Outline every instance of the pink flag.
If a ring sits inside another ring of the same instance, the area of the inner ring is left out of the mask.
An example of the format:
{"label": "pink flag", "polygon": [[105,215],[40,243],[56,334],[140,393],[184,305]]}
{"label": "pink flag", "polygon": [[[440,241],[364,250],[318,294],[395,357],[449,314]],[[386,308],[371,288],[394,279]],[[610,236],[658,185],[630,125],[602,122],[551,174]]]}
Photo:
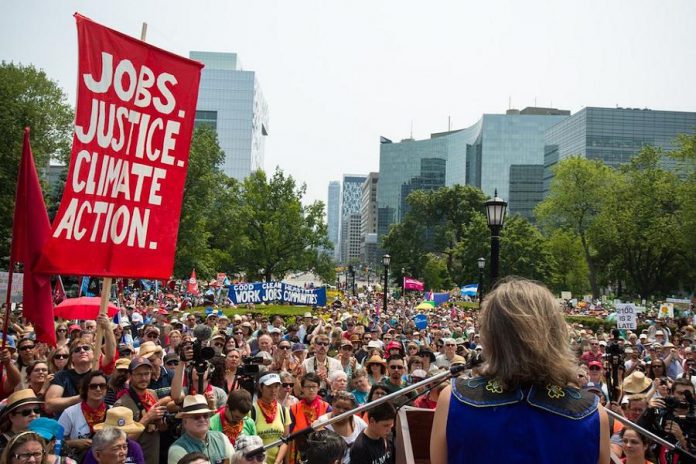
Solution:
{"label": "pink flag", "polygon": [[404,290],[424,291],[424,283],[415,279],[410,278],[408,277],[404,277],[404,282],[403,286]]}

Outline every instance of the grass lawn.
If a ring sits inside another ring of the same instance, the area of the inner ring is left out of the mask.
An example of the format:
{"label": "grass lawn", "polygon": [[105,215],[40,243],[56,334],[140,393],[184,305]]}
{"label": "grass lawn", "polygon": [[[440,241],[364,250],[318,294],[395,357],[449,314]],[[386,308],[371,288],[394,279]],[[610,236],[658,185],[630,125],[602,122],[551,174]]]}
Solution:
{"label": "grass lawn", "polygon": [[[254,309],[252,310],[245,308],[223,308],[223,313],[229,317],[237,314],[242,315],[250,313],[259,314],[259,313],[268,316],[277,314],[284,316],[301,316],[306,312],[312,312],[313,308],[309,306],[270,305],[256,305]],[[193,311],[197,313],[205,313],[205,306],[194,307]]]}

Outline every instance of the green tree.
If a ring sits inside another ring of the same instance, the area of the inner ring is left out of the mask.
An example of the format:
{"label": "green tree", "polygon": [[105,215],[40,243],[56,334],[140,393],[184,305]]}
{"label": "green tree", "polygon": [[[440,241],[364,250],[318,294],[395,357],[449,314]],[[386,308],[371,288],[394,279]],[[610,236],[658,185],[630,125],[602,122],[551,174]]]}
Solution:
{"label": "green tree", "polygon": [[432,254],[428,254],[426,262],[423,268],[423,280],[426,289],[431,289],[435,291],[444,290],[448,290],[452,288],[452,283],[447,268],[447,263],[445,257]]}
{"label": "green tree", "polygon": [[[678,149],[668,155],[678,162],[681,181],[676,193],[682,206],[681,223],[682,235],[686,242],[684,253],[687,260],[692,263],[696,261],[696,133],[683,134],[678,137]],[[689,292],[696,292],[696,266],[690,265],[683,268],[682,279],[683,288]]]}
{"label": "green tree", "polygon": [[0,256],[5,267],[8,262],[18,168],[22,150],[23,130],[26,126],[31,128],[31,143],[37,169],[41,172],[42,167],[47,166],[50,158],[54,157],[64,161],[68,159],[73,118],[73,111],[67,103],[66,96],[57,83],[49,79],[43,71],[38,70],[32,66],[24,66],[4,62],[0,63]]}
{"label": "green tree", "polygon": [[280,278],[290,271],[313,271],[325,277],[327,282],[333,282],[335,278],[327,255],[320,250],[331,250],[327,227],[323,220],[324,212],[324,205],[320,200],[304,206],[301,201],[306,189],[305,185],[297,186],[295,180],[277,168],[270,178],[261,170],[252,173],[242,184],[237,204],[232,206],[238,210],[233,215],[233,223],[229,225],[237,232],[239,244],[237,260],[241,268],[251,277],[262,277],[268,282],[275,276]]}
{"label": "green tree", "polygon": [[224,158],[224,152],[220,149],[215,131],[208,127],[203,126],[195,129],[191,145],[180,220],[175,263],[175,276],[187,277],[195,267],[198,277],[209,278],[216,272],[215,259],[221,257],[213,253],[209,241],[213,232],[211,219],[216,212],[213,208],[217,193],[221,186],[227,185],[226,178],[219,168]]}
{"label": "green tree", "polygon": [[423,279],[422,271],[428,259],[425,244],[426,226],[417,222],[414,216],[407,214],[403,222],[391,226],[388,233],[382,238],[382,247],[391,257],[390,270],[389,274],[395,282],[401,275],[401,268],[405,269],[407,274],[412,277],[418,279]]}
{"label": "green tree", "polygon": [[506,219],[505,224],[501,232],[500,263],[500,275],[515,275],[545,282],[551,277],[552,259],[545,240],[541,232],[522,216],[514,215]]}
{"label": "green tree", "polygon": [[573,232],[580,240],[588,270],[588,275],[592,292],[594,297],[599,297],[598,270],[596,263],[596,251],[592,246],[591,235],[597,224],[596,220],[606,201],[611,195],[611,187],[616,177],[612,170],[600,161],[590,160],[580,157],[570,157],[560,162],[554,169],[554,177],[551,184],[549,195],[536,207],[535,214],[541,225],[550,231],[558,228]]}
{"label": "green tree", "polygon": [[620,167],[620,177],[613,190],[614,194],[607,197],[602,213],[599,218],[602,227],[595,232],[595,244],[602,255],[616,258],[626,282],[629,291],[644,298],[666,294],[679,286],[682,270],[690,266],[685,257],[686,243],[682,225],[682,207],[679,196],[675,194],[679,189],[679,180],[676,174],[660,167],[664,154],[661,149],[647,146],[643,148],[630,162]]}
{"label": "green tree", "polygon": [[551,258],[552,266],[550,279],[548,281],[548,285],[555,293],[559,293],[563,291],[570,291],[574,294],[585,294],[590,288],[588,277],[588,269],[583,250],[582,245],[577,235],[570,231],[559,229],[552,231],[547,240],[547,245]]}

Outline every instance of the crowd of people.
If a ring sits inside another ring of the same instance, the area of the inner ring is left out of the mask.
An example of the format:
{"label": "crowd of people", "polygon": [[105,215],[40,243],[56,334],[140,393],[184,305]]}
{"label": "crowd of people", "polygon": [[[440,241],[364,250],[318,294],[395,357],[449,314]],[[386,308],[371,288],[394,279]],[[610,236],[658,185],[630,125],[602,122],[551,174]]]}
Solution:
{"label": "crowd of people", "polygon": [[[99,316],[96,320],[56,321],[57,346],[51,347],[38,341],[20,306],[11,314],[11,324],[2,331],[8,345],[1,353],[0,462],[182,464],[211,462],[248,463],[394,463],[394,427],[398,407],[404,404],[442,411],[442,404],[457,396],[455,382],[476,380],[491,373],[491,361],[502,355],[519,359],[507,366],[496,364],[512,381],[500,385],[501,392],[520,382],[526,386],[548,381],[541,372],[521,374],[525,350],[515,346],[508,351],[485,328],[501,321],[482,319],[486,311],[464,310],[452,303],[430,310],[426,327],[416,322],[418,298],[392,300],[386,309],[362,299],[345,297],[324,308],[314,308],[297,317],[268,316],[254,308],[193,307],[182,295],[170,294],[165,298],[145,291],[130,291],[122,300],[121,314],[115,319]],[[636,422],[652,408],[665,408],[665,398],[696,385],[691,375],[695,360],[690,347],[694,328],[686,322],[673,333],[661,320],[641,333],[627,333],[615,340],[608,334],[565,324],[558,301],[550,298],[563,325],[554,339],[542,336],[543,324],[527,329],[519,322],[508,331],[530,330],[523,342],[548,350],[549,344],[573,367],[573,378],[555,375],[548,378],[563,386],[569,385]],[[452,384],[434,383],[394,401],[380,403],[363,413],[321,426],[336,416],[428,378],[459,364],[467,367]],[[609,421],[612,451],[631,463],[652,450],[640,434],[616,421]],[[611,391],[612,367],[605,347],[615,343],[621,346],[620,396]],[[688,438],[675,419],[666,421],[665,431],[686,446]],[[284,444],[281,438],[310,426],[318,431]],[[103,346],[95,346],[96,330],[104,332]]]}

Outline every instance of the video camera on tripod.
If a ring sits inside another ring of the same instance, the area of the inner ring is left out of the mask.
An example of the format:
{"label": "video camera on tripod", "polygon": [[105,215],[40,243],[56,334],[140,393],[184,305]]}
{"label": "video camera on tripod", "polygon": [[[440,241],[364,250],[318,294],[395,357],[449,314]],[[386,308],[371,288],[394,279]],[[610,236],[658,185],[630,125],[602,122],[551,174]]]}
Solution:
{"label": "video camera on tripod", "polygon": [[607,345],[606,349],[605,360],[606,370],[608,374],[607,379],[607,385],[610,396],[610,401],[619,401],[621,394],[621,380],[619,373],[624,371],[624,358],[625,356],[624,349],[620,344],[620,331],[615,328],[611,330],[612,336]]}
{"label": "video camera on tripod", "polygon": [[[688,389],[683,391],[684,401],[674,396],[668,396],[663,399],[665,406],[664,408],[652,408],[648,409],[640,421],[646,429],[665,439],[674,439],[673,435],[667,429],[666,425],[668,421],[672,421],[678,424],[683,433],[687,443],[687,451],[694,453],[696,450],[696,400],[691,391]],[[686,414],[680,413],[686,410]]]}

